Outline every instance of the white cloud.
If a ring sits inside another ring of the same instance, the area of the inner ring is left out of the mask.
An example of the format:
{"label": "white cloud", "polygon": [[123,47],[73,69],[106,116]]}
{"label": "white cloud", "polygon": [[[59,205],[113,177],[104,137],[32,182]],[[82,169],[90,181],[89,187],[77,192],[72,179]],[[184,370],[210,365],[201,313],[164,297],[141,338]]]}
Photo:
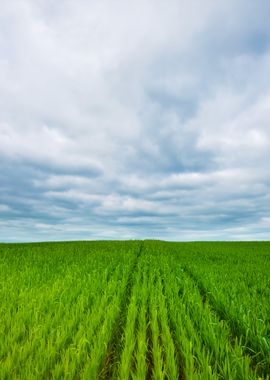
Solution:
{"label": "white cloud", "polygon": [[4,204],[0,204],[0,212],[5,212],[10,211],[10,207]]}
{"label": "white cloud", "polygon": [[[139,236],[142,232],[182,238],[180,231],[184,229],[186,236],[208,236],[207,232],[198,232],[205,226],[210,231],[218,229],[209,237],[232,235],[228,223],[236,228],[250,217],[253,230],[268,216],[268,207],[262,212],[262,205],[269,191],[270,130],[269,126],[270,82],[269,47],[266,42],[270,32],[267,18],[268,2],[262,1],[259,6],[250,1],[205,2],[175,0],[151,2],[140,0],[132,4],[119,0],[113,3],[106,0],[87,2],[83,0],[73,1],[15,0],[1,3],[0,26],[0,179],[3,184],[0,194],[0,203],[18,211],[26,226],[33,223],[40,228],[56,224],[63,225],[63,235],[74,224],[86,234],[87,226],[99,236],[102,226],[109,236]],[[6,225],[14,226],[14,217],[11,213]],[[129,227],[133,221],[142,223],[141,228]],[[23,224],[17,224],[17,231],[26,229]],[[108,221],[108,217],[113,215],[113,222]]]}
{"label": "white cloud", "polygon": [[93,183],[93,179],[87,177],[71,175],[50,175],[49,177],[42,180],[40,179],[34,179],[33,182],[36,187],[50,189],[64,188],[71,187],[85,187],[90,185]]}

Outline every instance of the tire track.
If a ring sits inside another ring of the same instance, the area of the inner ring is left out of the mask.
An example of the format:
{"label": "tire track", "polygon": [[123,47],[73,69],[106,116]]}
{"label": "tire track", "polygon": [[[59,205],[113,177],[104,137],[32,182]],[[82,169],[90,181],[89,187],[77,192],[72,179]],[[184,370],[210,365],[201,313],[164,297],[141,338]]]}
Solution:
{"label": "tire track", "polygon": [[162,294],[163,298],[164,296],[165,305],[167,312],[167,319],[171,337],[173,341],[175,352],[175,358],[178,370],[178,379],[181,380],[185,380],[184,367],[184,359],[176,338],[175,333],[175,325],[171,318],[170,313],[170,306],[168,302],[168,299],[166,295],[165,286],[163,271],[161,273]]}
{"label": "tire track", "polygon": [[219,321],[225,321],[231,333],[231,339],[229,340],[229,344],[234,350],[235,344],[245,338],[245,346],[242,346],[244,356],[250,357],[251,363],[251,369],[254,373],[255,376],[259,376],[264,379],[269,379],[270,366],[267,362],[262,368],[261,364],[265,362],[266,358],[264,354],[258,346],[254,345],[253,341],[249,338],[245,328],[237,319],[229,315],[223,306],[218,304],[215,299],[203,284],[199,277],[194,274],[187,266],[183,266],[184,273],[191,279],[196,286],[198,290],[202,300],[202,304],[208,303],[213,313]]}
{"label": "tire track", "polygon": [[146,378],[147,380],[151,380],[152,378],[154,366],[153,351],[152,353],[153,347],[152,334],[150,322],[150,307],[148,303],[147,314],[147,352],[146,356],[147,368],[147,373]]}
{"label": "tire track", "polygon": [[144,247],[144,242],[141,242],[137,255],[133,264],[130,270],[129,276],[127,282],[126,289],[121,302],[119,316],[115,322],[114,326],[114,330],[110,340],[108,344],[108,349],[103,363],[102,368],[97,378],[101,380],[111,379],[116,376],[117,365],[116,364],[119,358],[121,351],[121,344],[127,319],[128,306],[130,302],[131,295],[132,289],[134,282],[134,273],[137,271],[139,258],[142,254]]}

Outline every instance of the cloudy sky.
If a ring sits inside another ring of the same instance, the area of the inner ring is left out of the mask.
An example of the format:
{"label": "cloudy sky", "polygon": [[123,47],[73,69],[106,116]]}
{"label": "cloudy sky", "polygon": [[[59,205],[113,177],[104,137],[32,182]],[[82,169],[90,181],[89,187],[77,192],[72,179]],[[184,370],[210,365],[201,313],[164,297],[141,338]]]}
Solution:
{"label": "cloudy sky", "polygon": [[172,240],[209,240],[270,239],[270,0],[202,0],[137,0],[132,2],[123,0],[0,0],[0,241],[34,241],[38,240],[154,238]]}

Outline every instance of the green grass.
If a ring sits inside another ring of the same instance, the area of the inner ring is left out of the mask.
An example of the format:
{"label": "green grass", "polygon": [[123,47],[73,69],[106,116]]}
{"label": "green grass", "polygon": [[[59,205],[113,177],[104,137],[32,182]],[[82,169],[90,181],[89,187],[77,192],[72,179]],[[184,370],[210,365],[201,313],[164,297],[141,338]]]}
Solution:
{"label": "green grass", "polygon": [[230,380],[269,379],[270,369],[270,242],[222,243],[170,243],[158,241],[101,241],[97,242],[78,242],[23,244],[0,244],[0,379],[169,379],[219,379]]}

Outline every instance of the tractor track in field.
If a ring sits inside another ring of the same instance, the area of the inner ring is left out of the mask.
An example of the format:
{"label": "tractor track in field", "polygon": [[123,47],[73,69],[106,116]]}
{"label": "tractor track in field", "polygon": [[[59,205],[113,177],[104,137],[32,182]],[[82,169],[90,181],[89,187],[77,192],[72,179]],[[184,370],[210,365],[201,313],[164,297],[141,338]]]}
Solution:
{"label": "tractor track in field", "polygon": [[[194,330],[195,331],[200,335],[200,328],[199,319],[194,319],[194,317],[192,313],[187,308],[186,315],[187,315]],[[197,283],[191,278],[187,272],[185,272],[187,275],[193,282],[196,286],[199,292],[201,298],[202,306],[203,304],[204,306],[207,301],[207,297],[204,295],[206,294],[201,295]],[[209,343],[205,342],[204,341],[203,345],[207,348],[209,352],[213,352],[213,348]],[[211,360],[211,365],[215,366],[215,363],[219,361],[218,356],[214,355]],[[224,376],[218,365],[216,368],[217,373],[220,377],[223,380]],[[178,291],[178,295],[182,300],[183,294],[183,290],[180,288]],[[219,321],[220,319],[215,312],[211,309]],[[187,301],[183,299],[182,301],[187,305]],[[176,347],[177,347],[177,342],[175,343]],[[233,349],[233,345],[231,345],[232,350]]]}
{"label": "tractor track in field", "polygon": [[[202,304],[208,303],[212,311],[219,321],[225,321],[230,330],[231,334],[230,345],[234,348],[236,340],[240,341],[243,336],[245,337],[247,336],[246,331],[243,325],[236,319],[228,315],[226,311],[222,306],[217,304],[216,300],[214,298],[203,284],[199,277],[194,274],[190,269],[185,266],[184,265],[183,269],[186,274],[194,283],[198,289],[202,300]],[[243,351],[244,355],[250,358],[251,362],[251,369],[255,375],[267,379],[269,375],[270,371],[269,365],[265,368],[259,367],[258,365],[265,360],[264,354],[256,347],[254,345],[251,339],[246,338],[245,345],[243,347]],[[258,353],[256,355],[252,354],[251,350]],[[257,369],[255,370],[256,365]]]}
{"label": "tractor track in field", "polygon": [[154,362],[153,355],[153,344],[151,327],[150,322],[151,319],[150,314],[150,306],[148,302],[147,313],[146,317],[147,319],[147,350],[146,354],[147,370],[146,378],[147,380],[151,380],[153,377]]}
{"label": "tractor track in field", "polygon": [[127,318],[128,308],[130,301],[133,286],[134,282],[134,274],[137,270],[138,264],[139,259],[143,251],[144,246],[144,242],[142,241],[139,248],[138,253],[134,262],[130,270],[129,276],[127,282],[126,289],[121,301],[119,316],[115,321],[114,326],[114,331],[108,344],[108,347],[103,364],[99,373],[98,378],[100,380],[113,379],[116,375],[117,365],[115,365],[118,361],[121,350],[121,345]]}
{"label": "tractor track in field", "polygon": [[175,326],[170,316],[170,309],[167,298],[165,290],[164,278],[162,272],[159,274],[161,275],[162,293],[164,297],[167,314],[168,327],[169,327],[171,338],[172,338],[175,351],[175,358],[178,370],[179,380],[186,380],[184,372],[184,359],[179,346],[177,342],[177,340],[175,336]]}

